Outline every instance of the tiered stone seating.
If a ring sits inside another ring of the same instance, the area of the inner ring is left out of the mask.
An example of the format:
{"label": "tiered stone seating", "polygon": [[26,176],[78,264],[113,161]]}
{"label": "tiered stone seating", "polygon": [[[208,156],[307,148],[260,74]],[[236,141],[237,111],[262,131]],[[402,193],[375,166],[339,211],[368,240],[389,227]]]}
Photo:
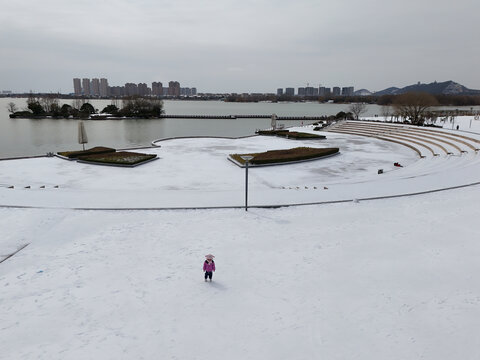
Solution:
{"label": "tiered stone seating", "polygon": [[331,127],[326,131],[347,134],[372,137],[387,141],[395,142],[408,147],[415,151],[422,157],[426,155],[420,149],[427,149],[432,155],[436,156],[440,155],[434,150],[437,148],[447,155],[453,155],[455,151],[460,154],[472,151],[477,152],[479,149],[477,144],[480,144],[480,140],[468,136],[435,129],[428,129],[404,125],[372,122],[349,121],[345,121]]}
{"label": "tiered stone seating", "polygon": [[[354,124],[359,127],[366,127],[379,129],[383,129],[391,131],[422,134],[424,137],[429,138],[429,135],[434,137],[432,138],[438,140],[438,137],[446,139],[452,140],[466,146],[475,151],[479,150],[479,148],[464,140],[467,140],[480,145],[480,141],[474,138],[454,133],[447,133],[442,130],[428,129],[410,126],[375,123],[371,123],[359,122],[358,123],[348,122],[348,125]],[[446,143],[454,147],[457,145],[451,143],[451,142],[443,141]],[[457,149],[460,151],[466,151],[459,148]]]}

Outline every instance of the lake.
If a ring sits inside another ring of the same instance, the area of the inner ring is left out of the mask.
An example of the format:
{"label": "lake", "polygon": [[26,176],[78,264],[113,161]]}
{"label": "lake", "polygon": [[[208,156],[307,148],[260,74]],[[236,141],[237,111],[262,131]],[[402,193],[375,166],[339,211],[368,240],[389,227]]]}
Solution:
{"label": "lake", "polygon": [[[186,136],[224,136],[235,137],[255,134],[255,130],[270,127],[270,119],[238,119],[234,120],[216,119],[134,119],[112,120],[84,120],[89,142],[86,147],[105,146],[118,148],[149,146],[153,140],[169,137]],[[26,98],[0,98],[0,158],[40,155],[52,152],[81,149],[77,141],[78,120],[66,119],[10,119],[7,107],[8,102],[14,102],[20,110],[26,108]],[[262,114],[269,115],[274,113],[280,116],[312,116],[333,115],[348,109],[349,104],[291,103],[227,103],[220,101],[185,101],[165,100],[164,107],[166,114],[175,115],[231,115]],[[367,105],[367,112],[363,116],[381,115],[381,105]],[[111,104],[111,100],[89,100],[96,109],[102,110],[105,106]],[[301,125],[301,121],[278,121],[286,126]],[[60,100],[61,104],[71,104],[72,100]],[[469,110],[470,106],[463,109]]]}

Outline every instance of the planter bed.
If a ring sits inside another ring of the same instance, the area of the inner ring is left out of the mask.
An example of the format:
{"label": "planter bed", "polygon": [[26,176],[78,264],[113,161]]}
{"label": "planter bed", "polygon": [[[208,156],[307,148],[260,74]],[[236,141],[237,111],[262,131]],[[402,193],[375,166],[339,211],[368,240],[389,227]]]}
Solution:
{"label": "planter bed", "polygon": [[72,159],[76,159],[80,157],[85,156],[100,154],[111,153],[115,153],[116,150],[112,148],[104,147],[95,147],[93,148],[81,151],[70,151],[58,152],[57,155],[64,158]]}
{"label": "planter bed", "polygon": [[326,137],[327,136],[308,133],[292,131],[284,130],[260,130],[256,132],[259,135],[276,136],[283,137],[291,139],[325,139]]}
{"label": "planter bed", "polygon": [[255,132],[259,135],[274,136],[278,135],[278,134],[283,132],[283,133],[287,132],[288,133],[289,131],[284,129],[282,130],[259,130]]}
{"label": "planter bed", "polygon": [[147,154],[131,152],[121,151],[121,152],[98,154],[94,155],[82,156],[78,158],[78,162],[102,165],[118,166],[125,167],[132,167],[140,165],[157,159],[157,154]]}
{"label": "planter bed", "polygon": [[339,148],[321,148],[297,147],[297,148],[278,150],[272,150],[261,153],[239,154],[230,154],[229,159],[238,165],[243,167],[245,165],[245,161],[240,156],[249,155],[255,157],[249,162],[249,166],[258,166],[275,165],[299,162],[304,161],[308,161],[323,158],[329,156],[339,154]]}

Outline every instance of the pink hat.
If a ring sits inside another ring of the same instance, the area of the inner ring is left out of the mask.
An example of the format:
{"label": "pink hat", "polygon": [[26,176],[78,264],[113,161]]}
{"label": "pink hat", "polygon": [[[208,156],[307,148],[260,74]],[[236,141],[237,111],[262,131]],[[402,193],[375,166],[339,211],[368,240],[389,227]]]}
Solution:
{"label": "pink hat", "polygon": [[215,257],[214,255],[210,254],[206,255],[205,254],[205,258],[211,260]]}

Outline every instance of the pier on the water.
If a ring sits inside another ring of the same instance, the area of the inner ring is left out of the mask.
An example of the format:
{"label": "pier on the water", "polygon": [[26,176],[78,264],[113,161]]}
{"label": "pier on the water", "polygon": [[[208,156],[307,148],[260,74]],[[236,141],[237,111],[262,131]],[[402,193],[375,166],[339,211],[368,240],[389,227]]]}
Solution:
{"label": "pier on the water", "polygon": [[[158,117],[163,118],[171,118],[194,119],[229,119],[246,118],[250,119],[254,118],[265,119],[270,119],[273,115],[260,115],[256,114],[238,115],[173,115],[163,114]],[[276,120],[323,120],[326,118],[323,116],[277,116]]]}

